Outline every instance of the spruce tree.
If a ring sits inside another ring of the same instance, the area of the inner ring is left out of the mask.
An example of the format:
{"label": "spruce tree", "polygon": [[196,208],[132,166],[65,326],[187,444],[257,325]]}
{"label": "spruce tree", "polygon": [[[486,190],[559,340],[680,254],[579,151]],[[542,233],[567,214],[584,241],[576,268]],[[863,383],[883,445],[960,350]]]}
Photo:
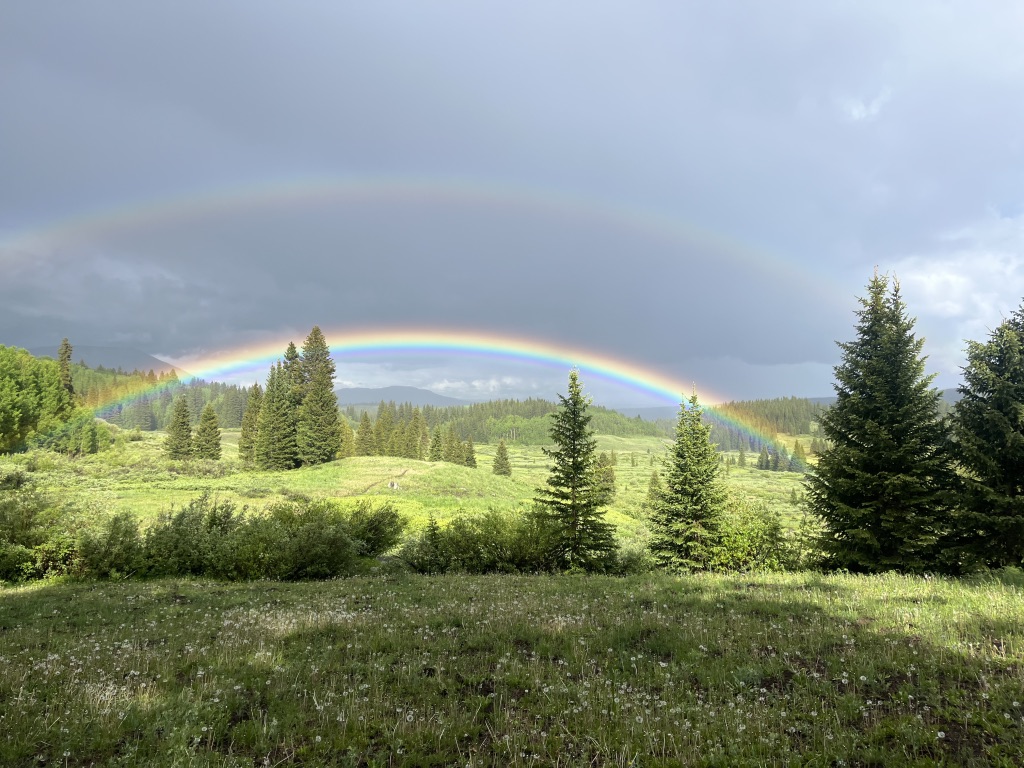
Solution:
{"label": "spruce tree", "polygon": [[355,433],[346,417],[339,416],[339,448],[337,454],[338,458],[346,458],[355,455]]}
{"label": "spruce tree", "polygon": [[387,403],[381,400],[378,406],[373,428],[376,450],[379,455],[392,455],[391,446],[393,434],[395,429],[396,413],[394,402]]}
{"label": "spruce tree", "polygon": [[73,348],[66,336],[60,344],[58,351],[58,361],[61,384],[71,399],[75,394],[72,380],[71,367]]}
{"label": "spruce tree", "polygon": [[700,570],[710,568],[719,543],[721,526],[726,499],[726,491],[718,474],[719,468],[715,447],[710,441],[710,426],[702,421],[702,410],[695,391],[688,400],[681,403],[676,428],[675,441],[665,460],[662,488],[653,501],[650,516],[651,531],[650,550],[659,564],[673,571]]}
{"label": "spruce tree", "polygon": [[164,449],[169,458],[179,460],[189,459],[192,455],[192,440],[191,417],[187,399],[184,395],[180,395],[175,399],[169,422],[167,426],[167,436],[164,442]]}
{"label": "spruce tree", "polygon": [[436,427],[433,431],[428,452],[428,461],[435,462],[443,460],[443,439],[440,427]]}
{"label": "spruce tree", "polygon": [[372,424],[367,411],[363,411],[355,437],[355,456],[374,456],[378,453]]}
{"label": "spruce tree", "polygon": [[239,459],[246,465],[251,465],[255,463],[255,448],[259,415],[263,398],[263,391],[259,383],[254,383],[249,392],[243,416],[241,422],[241,429],[238,446]]}
{"label": "spruce tree", "polygon": [[896,281],[890,287],[888,277],[876,273],[868,285],[868,296],[860,299],[855,340],[841,343],[842,361],[835,369],[837,402],[820,416],[820,427],[828,443],[806,481],[809,507],[822,519],[826,532],[821,541],[830,565],[859,572],[944,570],[953,566],[943,562],[941,548],[949,526],[949,495],[952,482],[947,437],[939,415],[940,393],[929,386],[933,377],[924,375],[923,340],[916,338]]}
{"label": "spruce tree", "polygon": [[464,450],[462,442],[459,440],[454,423],[449,423],[444,431],[442,441],[442,459],[446,462],[457,464],[464,464]]}
{"label": "spruce tree", "polygon": [[504,476],[511,476],[512,470],[506,444],[502,438],[498,443],[492,467],[493,474]]}
{"label": "spruce tree", "polygon": [[302,368],[302,359],[294,343],[290,341],[284,354],[284,375],[286,382],[286,388],[291,406],[296,412],[302,401],[304,390],[304,376]]}
{"label": "spruce tree", "polygon": [[297,466],[297,455],[295,413],[291,400],[292,389],[286,369],[280,361],[270,368],[259,414],[255,447],[256,465],[265,470],[287,470]]}
{"label": "spruce tree", "polygon": [[992,567],[1019,566],[1024,562],[1024,313],[1019,309],[1012,319],[1004,322],[992,332],[987,343],[968,341],[967,364],[963,369],[963,383],[958,390],[961,397],[954,407],[952,420],[958,461],[963,470],[963,488],[960,518],[956,527],[957,546],[966,567],[981,565]]}
{"label": "spruce tree", "polygon": [[303,381],[302,399],[297,411],[297,449],[299,461],[305,465],[316,465],[334,460],[339,450],[340,442],[337,400],[334,390],[335,365],[330,356],[328,345],[319,327],[315,325],[303,344],[300,369]]}
{"label": "spruce tree", "polygon": [[221,433],[217,416],[212,404],[207,403],[203,409],[193,442],[193,453],[196,458],[212,460],[219,460],[221,456]]}
{"label": "spruce tree", "polygon": [[464,465],[470,468],[477,468],[477,464],[475,452],[475,448],[471,435],[464,445],[464,459],[463,461]]}
{"label": "spruce tree", "polygon": [[568,396],[559,395],[560,407],[553,415],[550,436],[556,447],[542,450],[553,462],[546,487],[539,489],[536,501],[546,511],[542,514],[552,526],[552,557],[559,566],[569,569],[599,570],[615,548],[612,526],[604,521],[601,509],[605,496],[596,471],[596,441],[589,425],[592,417],[586,412],[591,400],[584,396],[577,370],[573,369],[569,375]]}

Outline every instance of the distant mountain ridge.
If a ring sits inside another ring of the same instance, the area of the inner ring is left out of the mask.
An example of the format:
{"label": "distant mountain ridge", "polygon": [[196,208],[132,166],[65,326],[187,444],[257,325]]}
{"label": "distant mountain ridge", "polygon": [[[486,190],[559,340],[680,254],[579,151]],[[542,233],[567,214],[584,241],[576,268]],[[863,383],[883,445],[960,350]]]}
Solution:
{"label": "distant mountain ridge", "polygon": [[354,387],[350,388],[339,388],[335,390],[340,405],[376,405],[381,402],[410,403],[415,406],[461,406],[470,405],[473,401],[464,400],[438,394],[429,390],[408,386],[388,386],[377,388]]}
{"label": "distant mountain ridge", "polygon": [[[115,370],[119,368],[126,372],[137,370],[146,374],[150,369],[159,374],[173,371],[180,377],[191,377],[190,373],[167,362],[137,349],[129,348],[83,345],[73,345],[72,363],[84,362],[90,368],[102,367]],[[50,348],[36,347],[26,350],[35,357],[47,357],[56,359],[59,344]]]}

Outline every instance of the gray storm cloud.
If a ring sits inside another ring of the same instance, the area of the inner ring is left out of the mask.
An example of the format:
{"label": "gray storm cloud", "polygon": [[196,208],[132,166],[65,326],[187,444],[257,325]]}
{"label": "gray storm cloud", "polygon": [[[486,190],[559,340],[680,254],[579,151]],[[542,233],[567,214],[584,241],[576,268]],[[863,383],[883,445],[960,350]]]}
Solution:
{"label": "gray storm cloud", "polygon": [[[990,326],[1020,302],[1020,231],[1024,218],[1024,54],[1018,40],[1024,13],[1016,3],[899,3],[824,4],[523,3],[502,7],[464,2],[429,4],[180,4],[144,7],[104,1],[56,8],[44,3],[6,5],[0,19],[0,342],[36,346],[69,336],[83,344],[123,343],[178,357],[313,325],[453,327],[538,337],[636,361],[738,396],[827,393],[836,340],[849,336],[857,296],[876,265],[900,273],[945,387],[954,383],[963,336]],[[101,229],[85,225],[96,211],[160,210],[163,201],[227,198],[308,179],[358,186],[354,180],[416,180],[422,194],[259,200],[134,219],[129,214]],[[469,358],[419,372],[416,382],[531,394],[530,371],[497,370]],[[453,185],[519,192],[504,197],[440,194]],[[360,373],[382,385],[404,370],[400,360]],[[671,234],[637,225],[636,210],[675,224]],[[561,198],[593,202],[562,209],[537,202]],[[970,232],[951,248],[948,232]]]}

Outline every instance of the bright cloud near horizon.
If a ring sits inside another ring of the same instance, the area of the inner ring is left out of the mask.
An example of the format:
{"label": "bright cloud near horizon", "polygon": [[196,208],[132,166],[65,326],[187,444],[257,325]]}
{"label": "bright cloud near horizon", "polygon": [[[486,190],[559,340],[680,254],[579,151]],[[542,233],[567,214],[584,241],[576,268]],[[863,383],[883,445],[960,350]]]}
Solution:
{"label": "bright cloud near horizon", "polygon": [[[0,12],[0,344],[47,348],[66,336],[75,344],[131,348],[183,363],[281,338],[302,339],[309,328],[453,329],[591,352],[727,398],[829,395],[837,342],[851,338],[857,301],[875,268],[897,276],[940,387],[956,386],[966,339],[983,339],[1024,298],[1024,8],[1017,2],[714,3],[679,2],[439,3],[181,3],[144,6],[95,0],[77,4],[8,3]],[[488,355],[379,355],[339,356],[338,382],[350,386],[412,385],[471,399],[552,395],[564,389],[566,369]],[[586,382],[596,398],[618,405],[655,405],[649,394],[596,378]]]}

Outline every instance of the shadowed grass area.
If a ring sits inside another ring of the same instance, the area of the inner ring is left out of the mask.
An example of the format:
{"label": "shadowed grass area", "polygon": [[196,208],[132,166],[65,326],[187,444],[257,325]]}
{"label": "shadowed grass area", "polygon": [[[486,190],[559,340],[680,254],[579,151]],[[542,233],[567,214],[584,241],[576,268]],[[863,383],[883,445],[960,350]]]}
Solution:
{"label": "shadowed grass area", "polygon": [[135,583],[39,584],[0,591],[0,765],[251,765],[255,764],[420,765],[1006,765],[1024,764],[1024,601],[1019,583],[791,574],[766,576],[524,577],[380,577],[294,585],[163,581]]}

